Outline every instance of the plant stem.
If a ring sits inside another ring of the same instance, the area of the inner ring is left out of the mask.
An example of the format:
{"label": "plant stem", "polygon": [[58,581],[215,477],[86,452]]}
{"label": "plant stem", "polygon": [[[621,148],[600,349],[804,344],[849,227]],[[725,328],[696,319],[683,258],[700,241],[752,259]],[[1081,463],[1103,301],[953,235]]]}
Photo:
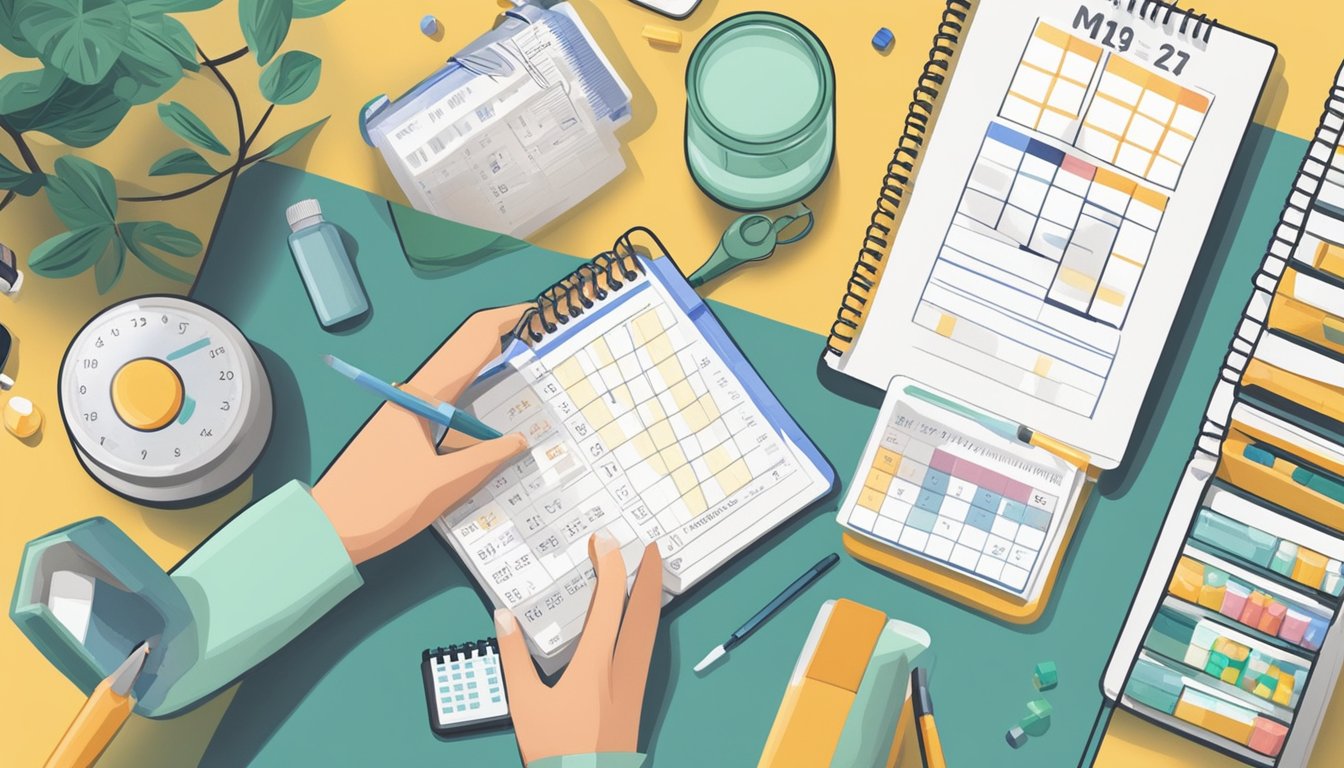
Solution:
{"label": "plant stem", "polygon": [[0,212],[11,203],[15,199],[16,195],[15,191],[11,190],[10,189],[0,202]]}
{"label": "plant stem", "polygon": [[0,116],[0,128],[11,137],[24,161],[31,173],[45,176],[38,162],[22,136],[21,132],[9,125],[4,119]]}
{"label": "plant stem", "polygon": [[249,52],[249,48],[245,46],[237,50],[215,59],[209,59],[202,51],[201,55],[203,60],[199,62],[200,65],[208,67],[212,69],[216,66],[226,64],[244,56]]}
{"label": "plant stem", "polygon": [[246,139],[240,149],[240,157],[244,156],[259,134],[275,107],[275,104],[270,104],[265,112],[251,133]]}
{"label": "plant stem", "polygon": [[239,157],[230,167],[195,185],[179,191],[162,195],[127,197],[119,198],[127,202],[151,202],[172,200],[187,196],[208,187],[226,177],[236,177],[244,168],[263,159],[261,155],[245,155],[247,151],[260,133],[276,105],[271,104],[250,134],[243,139],[238,153]]}
{"label": "plant stem", "polygon": [[219,69],[217,64],[211,61],[201,48],[197,45],[197,51],[206,62],[205,66],[209,68],[225,89],[231,99],[234,109],[236,120],[239,147],[238,148],[238,159],[241,160],[245,152],[245,133],[243,113],[239,99],[234,89]]}
{"label": "plant stem", "polygon": [[225,89],[232,102],[236,118],[238,141],[238,147],[235,160],[230,167],[197,184],[175,192],[159,195],[121,197],[120,200],[128,202],[157,202],[178,199],[202,190],[227,177],[235,178],[242,169],[261,158],[246,158],[247,149],[259,133],[275,106],[270,105],[250,135],[246,133],[240,101],[234,89],[218,68],[219,64],[238,58],[247,52],[247,47],[217,59],[211,60],[198,45],[197,50],[203,60],[202,64],[210,69]]}

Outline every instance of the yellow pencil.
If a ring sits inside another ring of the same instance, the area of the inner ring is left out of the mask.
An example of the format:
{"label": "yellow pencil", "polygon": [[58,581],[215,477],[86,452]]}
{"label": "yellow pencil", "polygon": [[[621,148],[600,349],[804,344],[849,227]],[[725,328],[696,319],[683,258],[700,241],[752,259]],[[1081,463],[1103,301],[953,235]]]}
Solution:
{"label": "yellow pencil", "polygon": [[131,714],[135,703],[131,688],[142,669],[149,651],[148,643],[141,643],[117,669],[96,687],[45,764],[45,768],[85,768],[94,764]]}
{"label": "yellow pencil", "polygon": [[912,670],[911,680],[913,707],[916,720],[917,736],[921,754],[925,768],[947,768],[933,715],[933,707],[927,684],[927,673],[925,669],[917,667]]}

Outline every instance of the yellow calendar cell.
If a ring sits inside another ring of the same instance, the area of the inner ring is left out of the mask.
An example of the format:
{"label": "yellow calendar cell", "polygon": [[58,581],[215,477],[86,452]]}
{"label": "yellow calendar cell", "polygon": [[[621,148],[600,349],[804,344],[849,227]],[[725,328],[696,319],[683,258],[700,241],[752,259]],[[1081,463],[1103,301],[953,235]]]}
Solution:
{"label": "yellow calendar cell", "polygon": [[728,452],[724,446],[720,445],[715,447],[706,454],[704,458],[712,474],[717,475],[732,462],[733,457]]}
{"label": "yellow calendar cell", "polygon": [[660,451],[674,444],[676,440],[673,430],[668,420],[665,419],[656,423],[649,429],[647,433],[652,439],[655,449]]}
{"label": "yellow calendar cell", "polygon": [[604,338],[597,338],[590,344],[588,348],[598,366],[605,366],[612,365],[615,361],[608,344]]}
{"label": "yellow calendar cell", "polygon": [[668,358],[673,354],[673,350],[670,338],[667,333],[662,333],[645,344],[643,348],[647,353],[652,363],[656,364]]}
{"label": "yellow calendar cell", "polygon": [[678,489],[679,493],[684,495],[688,493],[693,489],[697,488],[697,481],[693,470],[688,464],[684,464],[672,472],[672,478]]}
{"label": "yellow calendar cell", "polygon": [[700,405],[704,409],[707,421],[712,421],[720,416],[720,412],[712,396],[708,394],[701,396],[699,401]]}
{"label": "yellow calendar cell", "polygon": [[889,487],[892,479],[892,475],[873,467],[870,471],[865,481],[865,487],[872,489],[880,493],[885,494]]}
{"label": "yellow calendar cell", "polygon": [[674,443],[661,451],[660,455],[671,471],[673,471],[682,466],[687,464],[687,459],[684,452],[680,446]]}
{"label": "yellow calendar cell", "polygon": [[671,387],[671,394],[676,404],[679,411],[688,408],[696,399],[693,389],[687,381],[684,379]]}
{"label": "yellow calendar cell", "polygon": [[889,474],[895,474],[900,465],[901,459],[901,455],[889,449],[883,448],[879,448],[876,453],[873,464],[873,468],[880,470]]}
{"label": "yellow calendar cell", "polygon": [[682,496],[682,501],[693,516],[703,513],[707,508],[706,500],[702,490],[698,485],[693,487]]}
{"label": "yellow calendar cell", "polygon": [[694,432],[698,432],[703,429],[708,425],[709,421],[700,402],[696,401],[684,408],[681,414],[690,429]]}
{"label": "yellow calendar cell", "polygon": [[664,387],[669,389],[677,383],[685,379],[685,373],[679,361],[673,357],[662,361],[655,366],[658,373],[662,378]]}
{"label": "yellow calendar cell", "polygon": [[751,478],[744,459],[738,459],[716,475],[716,479],[725,493],[730,495],[743,487]]}
{"label": "yellow calendar cell", "polygon": [[861,492],[858,501],[858,506],[862,507],[876,513],[880,510],[886,496],[869,488],[864,488]]}
{"label": "yellow calendar cell", "polygon": [[597,393],[592,384],[585,378],[567,387],[567,392],[571,401],[577,406],[581,407],[593,401],[597,398]]}
{"label": "yellow calendar cell", "polygon": [[643,432],[634,436],[631,442],[631,445],[642,459],[647,460],[656,454],[656,449],[652,439],[647,432]]}
{"label": "yellow calendar cell", "polygon": [[613,448],[624,443],[627,437],[620,424],[616,422],[612,422],[597,432],[602,440],[609,448]]}
{"label": "yellow calendar cell", "polygon": [[655,310],[649,310],[632,320],[631,326],[636,346],[642,346],[663,332],[661,321]]}
{"label": "yellow calendar cell", "polygon": [[553,374],[562,387],[568,390],[580,381],[584,379],[584,373],[577,359],[571,357],[551,370]]}
{"label": "yellow calendar cell", "polygon": [[606,402],[600,399],[595,399],[581,409],[584,416],[590,423],[594,429],[600,429],[612,421],[613,417],[609,407]]}

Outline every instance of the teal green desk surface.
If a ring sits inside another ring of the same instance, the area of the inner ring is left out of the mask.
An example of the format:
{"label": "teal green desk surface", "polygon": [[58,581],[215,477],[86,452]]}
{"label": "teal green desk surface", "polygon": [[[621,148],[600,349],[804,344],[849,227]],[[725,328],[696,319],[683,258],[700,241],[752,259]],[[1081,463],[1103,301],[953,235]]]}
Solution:
{"label": "teal green desk surface", "polygon": [[[1236,161],[1232,184],[1210,235],[1126,464],[1103,480],[1084,515],[1048,610],[1036,624],[1018,628],[986,618],[844,556],[841,563],[703,678],[691,674],[693,664],[746,617],[742,607],[759,605],[828,551],[842,551],[834,495],[770,535],[665,612],[648,686],[641,741],[657,766],[754,766],[817,607],[828,598],[847,597],[928,629],[937,661],[931,676],[948,763],[957,766],[1060,766],[1077,764],[1102,701],[1098,682],[1182,468],[1228,341],[1306,143],[1254,125]],[[273,435],[255,474],[258,496],[291,478],[314,481],[374,409],[373,400],[322,364],[326,352],[392,378],[409,373],[475,308],[528,300],[580,262],[533,247],[496,249],[468,266],[440,273],[417,272],[408,264],[385,202],[353,188],[282,167],[262,164],[237,182],[193,295],[229,316],[255,344],[273,382],[277,412]],[[205,754],[205,766],[384,765],[516,766],[516,743],[508,730],[440,741],[427,726],[419,663],[421,649],[493,634],[488,608],[446,546],[428,532],[362,567],[366,586],[243,680]],[[822,385],[816,368],[823,337],[715,303],[715,311],[775,392],[848,482],[876,413],[871,391],[857,402]],[[363,325],[334,334],[320,329],[287,250],[284,207],[304,197],[318,197],[329,220],[346,230],[373,312]],[[1015,752],[1002,737],[1033,698],[1032,665],[1044,659],[1058,663],[1060,686],[1047,694],[1055,711],[1052,730]],[[713,243],[686,242],[675,231],[659,233],[684,270],[698,266]],[[592,251],[604,250],[632,220],[593,234]],[[849,253],[836,255],[836,291],[849,271]],[[411,236],[434,239],[433,228],[416,228]]]}

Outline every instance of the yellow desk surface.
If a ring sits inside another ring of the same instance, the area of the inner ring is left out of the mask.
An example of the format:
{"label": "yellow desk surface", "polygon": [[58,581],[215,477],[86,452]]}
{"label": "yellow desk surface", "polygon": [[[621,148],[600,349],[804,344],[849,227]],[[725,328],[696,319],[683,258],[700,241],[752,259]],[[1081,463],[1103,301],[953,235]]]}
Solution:
{"label": "yellow desk surface", "polygon": [[[769,262],[744,268],[711,286],[710,297],[817,333],[826,333],[858,247],[913,86],[943,6],[942,0],[755,0],[706,0],[688,20],[673,22],[623,0],[573,0],[585,22],[634,92],[634,120],[622,130],[628,167],[621,177],[532,239],[545,247],[581,255],[602,249],[621,230],[638,222],[658,231],[688,269],[707,257],[723,228],[736,214],[719,208],[701,194],[686,173],[682,150],[685,63],[695,43],[714,23],[742,11],[773,10],[795,17],[814,31],[832,54],[837,80],[837,153],[829,178],[808,201],[818,216],[810,238],[779,251]],[[110,518],[163,565],[169,567],[250,499],[248,484],[199,510],[168,512],[143,508],[112,496],[83,473],[57,420],[56,382],[61,353],[78,328],[99,309],[122,299],[149,291],[184,292],[186,287],[152,274],[132,258],[118,287],[97,296],[91,272],[66,281],[29,277],[20,301],[0,300],[0,319],[18,339],[8,371],[19,380],[14,392],[31,398],[48,416],[44,432],[32,446],[0,434],[0,594],[11,594],[22,543],[72,521],[98,515]],[[499,7],[489,0],[444,2],[349,0],[323,18],[296,21],[283,48],[313,51],[324,60],[317,94],[300,105],[278,108],[260,139],[262,145],[325,114],[332,118],[319,134],[282,158],[283,162],[396,199],[403,198],[378,155],[361,141],[356,128],[358,109],[375,94],[399,95],[442,63],[453,51],[488,27]],[[1344,48],[1339,39],[1344,10],[1294,12],[1289,4],[1227,0],[1208,0],[1199,10],[1277,44],[1281,55],[1256,121],[1295,136],[1310,136]],[[0,741],[11,765],[39,765],[81,704],[81,695],[44,660],[9,621],[0,622],[0,671],[7,694],[0,705]],[[113,170],[123,196],[177,190],[184,177],[145,177],[150,162],[182,143],[161,124],[151,105],[135,108],[109,141],[79,153]],[[232,696],[228,692],[175,723],[171,749],[155,739],[166,725],[133,721],[115,743],[102,765],[193,764]],[[0,214],[0,240],[23,256],[61,228],[41,195],[19,200]],[[132,218],[160,218],[190,229],[207,242],[225,191],[222,183],[180,201],[126,206]],[[225,138],[233,119],[227,97],[207,71],[189,76],[163,99],[185,102]],[[207,54],[217,57],[243,46],[233,0],[207,11],[181,16]],[[255,84],[258,71],[250,56],[224,66],[240,93],[249,127],[265,109]],[[639,33],[649,23],[678,28],[686,40],[677,52],[651,46]],[[36,135],[29,140],[44,169],[69,149]],[[1318,752],[1342,759],[1344,728],[1325,728]],[[893,29],[897,42],[886,57],[873,50],[868,41],[880,25]],[[446,33],[437,42],[420,34],[417,21],[426,13],[438,14]],[[0,49],[0,73],[32,67]],[[1134,750],[1154,749],[1157,743],[1133,737]],[[14,154],[7,139],[0,139],[0,153]],[[1138,765],[1123,757],[1107,765]]]}

